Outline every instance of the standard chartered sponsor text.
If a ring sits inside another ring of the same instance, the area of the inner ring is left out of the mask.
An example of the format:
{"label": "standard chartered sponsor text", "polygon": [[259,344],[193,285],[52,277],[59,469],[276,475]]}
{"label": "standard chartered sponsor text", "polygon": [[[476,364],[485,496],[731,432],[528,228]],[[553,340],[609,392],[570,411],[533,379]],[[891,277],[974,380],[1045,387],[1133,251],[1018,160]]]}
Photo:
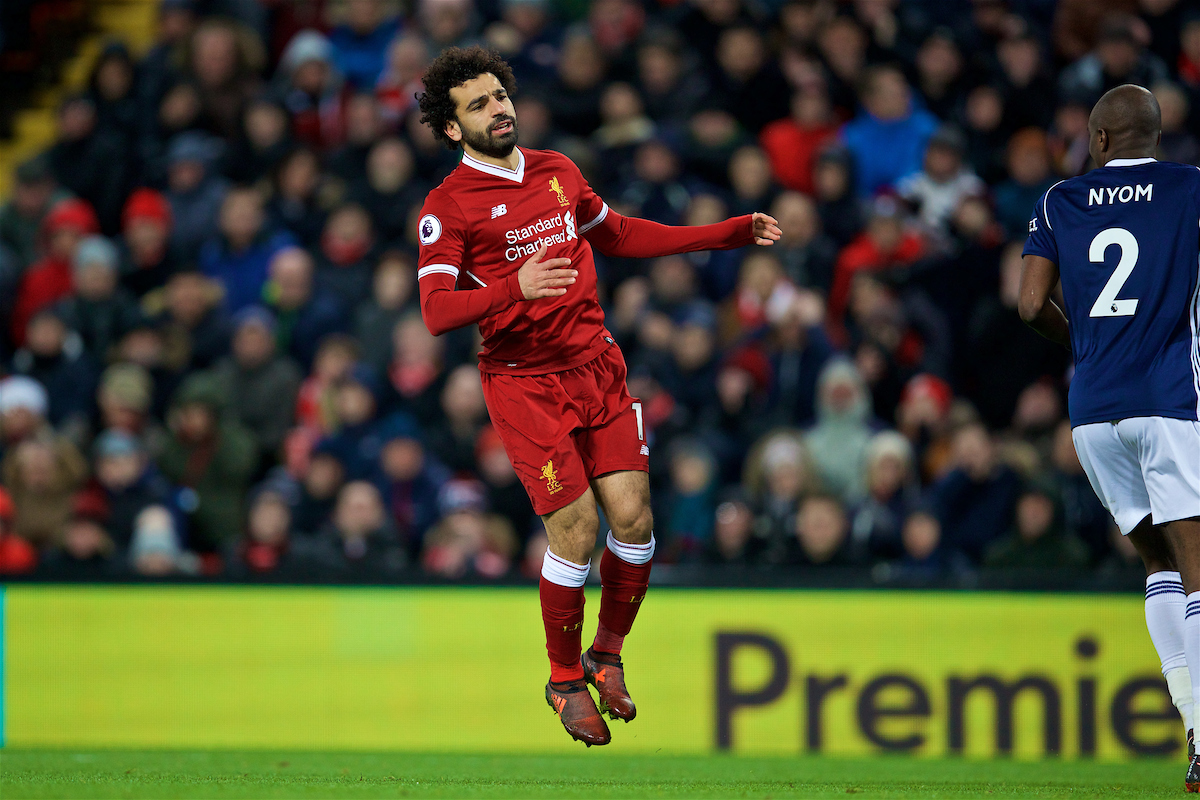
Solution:
{"label": "standard chartered sponsor text", "polygon": [[[575,238],[574,226],[570,224],[570,212],[561,213],[539,220],[531,225],[510,230],[505,233],[505,239],[511,246],[505,250],[505,258],[511,262],[534,255],[543,244],[549,246],[565,243]],[[531,237],[537,237],[528,242],[522,241]]]}

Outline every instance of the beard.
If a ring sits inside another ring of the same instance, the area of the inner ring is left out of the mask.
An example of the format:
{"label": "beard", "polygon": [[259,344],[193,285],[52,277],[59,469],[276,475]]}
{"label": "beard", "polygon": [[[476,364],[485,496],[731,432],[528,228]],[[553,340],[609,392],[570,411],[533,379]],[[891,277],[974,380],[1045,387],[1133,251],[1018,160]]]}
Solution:
{"label": "beard", "polygon": [[[472,130],[462,127],[463,142],[482,155],[493,158],[505,158],[509,156],[517,144],[518,138],[518,131],[516,122],[513,117],[506,116],[494,121],[488,129],[482,131]],[[506,122],[512,123],[512,130],[502,135],[494,135],[491,130]]]}

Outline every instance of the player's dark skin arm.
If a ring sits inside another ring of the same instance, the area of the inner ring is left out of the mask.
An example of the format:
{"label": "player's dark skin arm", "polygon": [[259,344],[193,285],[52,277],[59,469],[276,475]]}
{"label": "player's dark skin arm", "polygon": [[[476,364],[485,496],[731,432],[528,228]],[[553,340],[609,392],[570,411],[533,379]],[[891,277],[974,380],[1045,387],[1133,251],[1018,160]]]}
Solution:
{"label": "player's dark skin arm", "polygon": [[1052,294],[1059,281],[1058,265],[1046,258],[1034,255],[1025,255],[1023,261],[1024,265],[1021,278],[1018,308],[1022,320],[1041,335],[1069,349],[1071,345],[1068,321],[1062,310],[1052,299]]}

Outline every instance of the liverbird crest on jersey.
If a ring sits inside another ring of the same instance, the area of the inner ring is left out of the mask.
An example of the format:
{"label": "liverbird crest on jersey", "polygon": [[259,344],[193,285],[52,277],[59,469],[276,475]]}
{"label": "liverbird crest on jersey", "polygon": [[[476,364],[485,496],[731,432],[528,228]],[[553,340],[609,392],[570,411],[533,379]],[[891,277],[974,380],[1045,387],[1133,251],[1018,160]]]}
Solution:
{"label": "liverbird crest on jersey", "polygon": [[556,175],[549,180],[549,190],[555,193],[560,206],[566,207],[570,205],[570,203],[563,188]]}

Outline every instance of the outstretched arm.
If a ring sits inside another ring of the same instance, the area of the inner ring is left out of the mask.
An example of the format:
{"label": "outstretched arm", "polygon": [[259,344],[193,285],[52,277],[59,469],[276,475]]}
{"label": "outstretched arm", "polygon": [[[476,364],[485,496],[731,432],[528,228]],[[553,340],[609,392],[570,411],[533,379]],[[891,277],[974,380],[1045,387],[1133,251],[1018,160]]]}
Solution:
{"label": "outstretched arm", "polygon": [[616,257],[649,258],[703,250],[718,250],[733,249],[751,244],[768,245],[779,239],[780,233],[776,220],[766,214],[758,213],[731,218],[722,222],[704,226],[668,226],[646,220],[622,216],[605,206],[600,219],[584,232],[585,238],[603,254]]}
{"label": "outstretched arm", "polygon": [[1071,345],[1068,320],[1051,296],[1059,280],[1059,269],[1056,263],[1042,256],[1026,254],[1021,278],[1018,308],[1022,320],[1041,335],[1070,349]]}
{"label": "outstretched arm", "polygon": [[435,336],[476,322],[507,309],[519,301],[559,296],[566,293],[566,287],[576,282],[577,270],[569,269],[570,259],[558,258],[542,261],[548,248],[544,243],[537,253],[524,263],[520,269],[505,278],[478,289],[459,292],[454,290],[459,268],[449,265],[430,265],[419,271],[419,281],[422,315],[428,329]]}

